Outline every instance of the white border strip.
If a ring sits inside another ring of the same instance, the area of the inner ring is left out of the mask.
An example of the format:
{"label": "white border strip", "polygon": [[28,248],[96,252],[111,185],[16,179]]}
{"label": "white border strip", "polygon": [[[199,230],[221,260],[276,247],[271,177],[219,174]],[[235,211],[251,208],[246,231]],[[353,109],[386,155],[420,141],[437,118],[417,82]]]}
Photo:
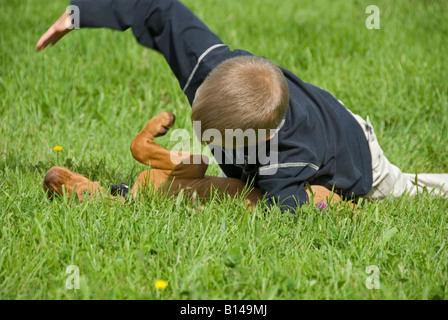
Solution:
{"label": "white border strip", "polygon": [[216,44],[218,45],[214,45],[207,49],[199,58],[196,65],[191,74],[184,88],[183,87],[183,92],[185,92],[190,84],[190,83],[196,72],[198,68],[200,63],[206,55],[217,47],[226,46],[225,44]]}
{"label": "white border strip", "polygon": [[266,166],[259,168],[259,172],[266,171],[271,169],[282,168],[301,167],[309,167],[317,171],[319,170],[319,167],[314,164],[310,163],[301,162],[298,162],[294,163],[287,163],[272,165]]}

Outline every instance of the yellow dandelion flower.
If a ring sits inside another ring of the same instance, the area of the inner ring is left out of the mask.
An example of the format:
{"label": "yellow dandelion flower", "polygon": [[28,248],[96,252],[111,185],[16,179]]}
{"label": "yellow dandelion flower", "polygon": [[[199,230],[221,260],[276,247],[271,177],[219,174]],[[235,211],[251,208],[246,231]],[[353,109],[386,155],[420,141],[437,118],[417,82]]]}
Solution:
{"label": "yellow dandelion flower", "polygon": [[61,146],[57,146],[53,147],[53,150],[57,152],[59,152],[63,150],[63,147]]}
{"label": "yellow dandelion flower", "polygon": [[168,286],[168,282],[163,280],[158,280],[155,282],[155,286],[158,290],[162,290],[164,289]]}

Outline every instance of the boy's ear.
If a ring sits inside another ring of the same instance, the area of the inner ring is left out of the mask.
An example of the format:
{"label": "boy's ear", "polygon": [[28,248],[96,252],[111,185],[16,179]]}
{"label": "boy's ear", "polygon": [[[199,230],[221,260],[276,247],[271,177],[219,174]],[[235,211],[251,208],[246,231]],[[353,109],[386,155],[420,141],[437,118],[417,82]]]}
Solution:
{"label": "boy's ear", "polygon": [[275,135],[275,133],[273,133],[271,134],[266,137],[266,141],[268,141],[272,139]]}

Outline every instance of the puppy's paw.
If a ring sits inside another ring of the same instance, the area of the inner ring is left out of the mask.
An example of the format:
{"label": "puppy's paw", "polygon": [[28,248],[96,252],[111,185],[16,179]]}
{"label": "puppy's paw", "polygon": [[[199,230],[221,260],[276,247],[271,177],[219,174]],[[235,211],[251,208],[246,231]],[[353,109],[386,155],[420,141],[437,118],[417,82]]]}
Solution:
{"label": "puppy's paw", "polygon": [[155,136],[155,137],[159,137],[164,135],[168,132],[170,128],[172,128],[175,122],[175,116],[173,113],[169,112],[163,112],[161,113],[154,118],[156,118],[158,123],[157,124],[158,130]]}

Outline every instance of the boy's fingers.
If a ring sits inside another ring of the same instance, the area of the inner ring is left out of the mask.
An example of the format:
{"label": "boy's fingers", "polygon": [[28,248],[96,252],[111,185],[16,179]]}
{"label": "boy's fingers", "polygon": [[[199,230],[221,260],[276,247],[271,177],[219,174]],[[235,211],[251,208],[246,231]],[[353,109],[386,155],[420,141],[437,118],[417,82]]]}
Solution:
{"label": "boy's fingers", "polygon": [[37,52],[42,50],[50,44],[54,45],[55,44],[64,36],[71,30],[60,31],[56,31],[52,26],[39,40],[36,45]]}
{"label": "boy's fingers", "polygon": [[44,33],[38,41],[36,45],[37,52],[45,48],[49,44],[52,33],[54,33],[55,32],[51,30],[51,28],[45,33]]}
{"label": "boy's fingers", "polygon": [[37,51],[41,51],[50,44],[55,44],[64,36],[72,30],[67,28],[67,19],[69,19],[70,15],[69,13],[64,13],[41,37],[38,41],[36,45]]}

